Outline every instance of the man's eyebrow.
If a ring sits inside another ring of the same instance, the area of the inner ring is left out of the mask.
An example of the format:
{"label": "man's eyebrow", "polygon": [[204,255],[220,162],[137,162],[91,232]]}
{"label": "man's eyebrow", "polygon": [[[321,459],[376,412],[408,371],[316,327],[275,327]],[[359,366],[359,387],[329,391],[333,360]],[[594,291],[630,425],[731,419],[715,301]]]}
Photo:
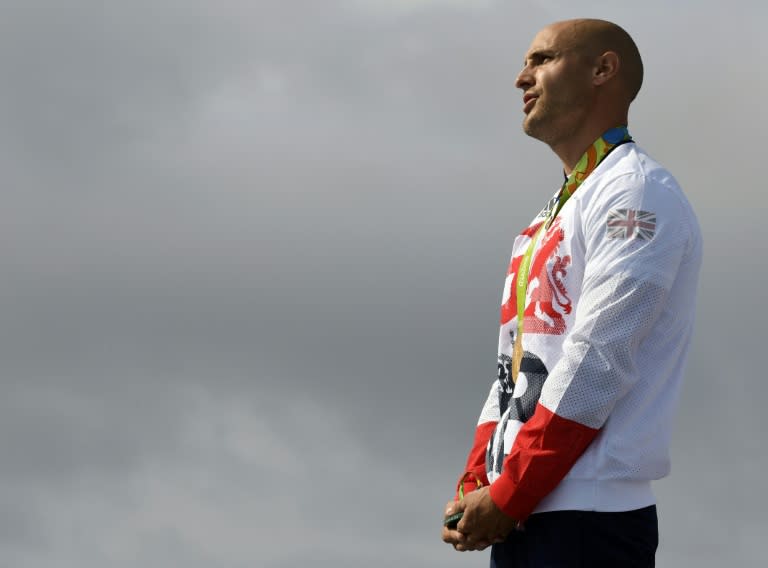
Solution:
{"label": "man's eyebrow", "polygon": [[524,57],[523,65],[525,65],[531,60],[540,59],[546,56],[553,56],[557,55],[558,51],[551,49],[537,49],[530,52]]}

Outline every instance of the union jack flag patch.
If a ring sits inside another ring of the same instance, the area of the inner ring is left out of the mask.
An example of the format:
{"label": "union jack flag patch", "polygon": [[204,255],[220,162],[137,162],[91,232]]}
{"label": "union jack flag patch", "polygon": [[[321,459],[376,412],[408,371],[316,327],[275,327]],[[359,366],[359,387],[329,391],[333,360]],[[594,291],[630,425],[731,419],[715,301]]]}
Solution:
{"label": "union jack flag patch", "polygon": [[642,240],[649,240],[654,236],[656,227],[656,214],[651,212],[639,210],[625,209],[616,209],[609,211],[607,219],[607,228],[606,237],[612,239],[623,239],[636,238]]}

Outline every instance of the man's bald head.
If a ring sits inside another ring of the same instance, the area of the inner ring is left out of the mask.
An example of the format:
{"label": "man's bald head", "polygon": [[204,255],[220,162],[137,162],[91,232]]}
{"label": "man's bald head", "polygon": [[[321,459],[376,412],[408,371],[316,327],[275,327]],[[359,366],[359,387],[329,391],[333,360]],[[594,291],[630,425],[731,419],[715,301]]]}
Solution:
{"label": "man's bald head", "polygon": [[563,161],[567,169],[575,164],[589,145],[608,128],[628,124],[628,111],[641,86],[643,74],[643,65],[635,43],[622,28],[610,22],[592,19],[579,19],[554,23],[541,30],[534,38],[524,58],[523,68],[518,75],[515,84],[523,93],[523,129],[527,134],[548,144]]}
{"label": "man's bald head", "polygon": [[597,19],[575,19],[555,23],[550,26],[568,46],[581,52],[588,58],[593,59],[607,52],[615,52],[619,59],[619,70],[617,77],[623,86],[629,103],[635,99],[641,87],[643,78],[643,64],[638,48],[629,34],[621,27],[611,22]]}

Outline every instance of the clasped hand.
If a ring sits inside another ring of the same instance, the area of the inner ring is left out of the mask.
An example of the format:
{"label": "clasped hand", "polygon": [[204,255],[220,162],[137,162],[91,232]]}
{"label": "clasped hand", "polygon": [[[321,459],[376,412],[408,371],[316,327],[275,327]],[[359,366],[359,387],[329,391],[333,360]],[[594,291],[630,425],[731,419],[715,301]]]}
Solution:
{"label": "clasped hand", "polygon": [[484,487],[466,495],[462,500],[449,502],[446,506],[444,515],[446,516],[463,511],[463,516],[454,530],[443,525],[442,534],[442,541],[453,545],[457,551],[482,550],[495,543],[503,542],[516,525],[516,520],[503,513],[491,499],[488,487]]}

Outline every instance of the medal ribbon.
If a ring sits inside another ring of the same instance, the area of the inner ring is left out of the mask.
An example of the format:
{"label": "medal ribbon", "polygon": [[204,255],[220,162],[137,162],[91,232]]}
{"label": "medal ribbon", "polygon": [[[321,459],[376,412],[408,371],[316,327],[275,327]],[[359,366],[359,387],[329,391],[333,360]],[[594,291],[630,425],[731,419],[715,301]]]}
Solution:
{"label": "medal ribbon", "polygon": [[522,341],[524,322],[524,315],[530,268],[536,246],[542,233],[548,229],[564,205],[581,184],[613,149],[619,145],[632,141],[631,137],[626,126],[619,126],[608,130],[592,144],[582,156],[561,187],[556,206],[547,213],[547,218],[543,221],[533,237],[521,261],[516,279],[517,331],[515,338],[511,368],[512,380],[516,384],[521,364],[523,353]]}

